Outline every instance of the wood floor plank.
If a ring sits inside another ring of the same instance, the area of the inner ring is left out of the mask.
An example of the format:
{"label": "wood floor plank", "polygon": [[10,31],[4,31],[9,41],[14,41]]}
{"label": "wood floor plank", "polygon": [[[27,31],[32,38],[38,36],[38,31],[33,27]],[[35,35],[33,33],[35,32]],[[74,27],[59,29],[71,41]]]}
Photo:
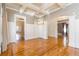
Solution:
{"label": "wood floor plank", "polygon": [[61,37],[59,42],[58,40],[57,42],[57,39],[52,37],[47,38],[49,39],[41,39],[37,38],[39,39],[24,40],[20,40],[16,43],[10,43],[8,46],[7,52],[6,50],[5,52],[0,55],[3,56],[74,56],[72,55],[76,56],[74,55],[78,56],[79,54],[79,49],[74,48],[70,47],[64,47],[62,41],[63,41]]}

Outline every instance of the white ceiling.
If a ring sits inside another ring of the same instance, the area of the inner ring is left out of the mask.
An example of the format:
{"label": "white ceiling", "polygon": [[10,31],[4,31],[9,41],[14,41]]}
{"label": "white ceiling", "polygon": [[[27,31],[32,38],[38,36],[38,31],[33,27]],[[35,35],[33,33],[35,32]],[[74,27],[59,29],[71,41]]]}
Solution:
{"label": "white ceiling", "polygon": [[65,7],[70,5],[70,3],[8,3],[6,4],[7,8],[15,10],[20,12],[23,13],[30,14],[28,15],[34,16],[40,18],[41,17],[49,14],[59,10],[60,9],[65,8]]}

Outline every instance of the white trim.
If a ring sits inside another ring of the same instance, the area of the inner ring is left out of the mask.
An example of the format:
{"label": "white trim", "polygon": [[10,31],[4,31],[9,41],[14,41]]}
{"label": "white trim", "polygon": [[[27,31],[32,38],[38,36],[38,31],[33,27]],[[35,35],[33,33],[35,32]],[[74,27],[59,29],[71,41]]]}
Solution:
{"label": "white trim", "polygon": [[[10,7],[6,7],[6,9],[8,9],[21,13],[20,10],[15,9]],[[23,14],[30,16],[35,16],[31,14],[26,12],[23,12]]]}
{"label": "white trim", "polygon": [[1,23],[0,27],[1,25],[0,34],[0,55],[1,53],[1,49],[2,37],[2,3],[0,6],[0,25]]}
{"label": "white trim", "polygon": [[[24,39],[26,39],[26,16],[25,16],[14,14],[14,18],[15,26],[16,28],[16,18],[23,18],[24,20]],[[15,36],[16,38],[16,35]]]}
{"label": "white trim", "polygon": [[19,10],[9,7],[6,7],[6,9],[14,10],[15,11],[19,12]]}

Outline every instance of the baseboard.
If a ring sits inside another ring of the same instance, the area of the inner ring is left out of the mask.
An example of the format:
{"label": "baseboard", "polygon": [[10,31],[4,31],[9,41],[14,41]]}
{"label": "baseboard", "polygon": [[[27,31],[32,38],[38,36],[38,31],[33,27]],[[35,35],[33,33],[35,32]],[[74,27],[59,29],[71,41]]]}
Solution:
{"label": "baseboard", "polygon": [[57,39],[57,37],[53,36],[48,36],[48,38],[53,38]]}
{"label": "baseboard", "polygon": [[41,38],[39,37],[37,38],[25,39],[26,40],[38,39],[49,39],[47,38]]}
{"label": "baseboard", "polygon": [[48,37],[53,37],[58,38],[58,35],[48,35]]}

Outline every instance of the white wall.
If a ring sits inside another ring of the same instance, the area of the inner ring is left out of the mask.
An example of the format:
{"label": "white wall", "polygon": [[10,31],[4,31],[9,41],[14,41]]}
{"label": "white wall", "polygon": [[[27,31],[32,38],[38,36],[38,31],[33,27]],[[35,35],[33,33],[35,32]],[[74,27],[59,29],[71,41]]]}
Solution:
{"label": "white wall", "polygon": [[69,46],[76,48],[79,48],[79,19],[76,18],[76,15],[72,16],[70,16],[69,19]]}
{"label": "white wall", "polygon": [[43,24],[45,25],[38,25],[39,28],[38,29],[39,34],[38,32],[39,36],[39,38],[42,38],[47,39],[48,37],[48,33],[46,32],[48,32],[47,28],[47,24]]}
{"label": "white wall", "polygon": [[76,19],[75,24],[75,32],[74,30],[76,38],[74,39],[75,41],[76,46],[74,47],[79,48],[79,19]]}
{"label": "white wall", "polygon": [[76,24],[75,26],[76,23],[75,20],[75,16],[70,16],[69,19],[69,46],[74,47],[76,47],[76,32],[75,28]]}
{"label": "white wall", "polygon": [[16,42],[16,27],[15,22],[8,22],[9,26],[8,24],[9,30],[9,42]]}
{"label": "white wall", "polygon": [[46,25],[42,25],[32,24],[26,24],[26,33],[25,37],[26,35],[26,40],[29,39],[38,38],[42,38],[47,39],[47,29]]}
{"label": "white wall", "polygon": [[[25,40],[36,38],[42,38],[47,39],[47,26],[46,25],[42,25],[32,24],[26,24],[26,29]],[[10,38],[9,42],[16,42],[17,40],[16,39],[16,35],[15,37],[16,33],[15,30],[16,32],[15,26],[15,22],[9,22],[9,40]]]}
{"label": "white wall", "polygon": [[34,24],[26,24],[26,35],[25,36],[27,40],[30,39],[38,37],[38,34],[37,36],[34,34],[37,34],[34,29],[35,29],[35,28]]}
{"label": "white wall", "polygon": [[[31,20],[30,19],[26,17],[26,21],[25,24],[26,22],[25,29],[26,29],[25,32],[26,32],[25,35],[25,40],[36,38],[42,38],[47,39],[47,24],[43,25],[40,25],[34,24],[29,21],[29,24],[27,20]],[[9,27],[9,42],[16,42],[17,40],[16,39],[16,35],[15,37],[16,33],[16,26],[14,20],[14,15],[10,14],[9,23],[8,21]]]}
{"label": "white wall", "polygon": [[48,30],[47,28],[48,32],[48,36],[52,37],[56,37],[57,39],[57,21],[56,23],[57,19],[56,18],[52,18],[52,15],[49,15],[47,18],[48,22],[47,20],[48,28],[47,26]]}

